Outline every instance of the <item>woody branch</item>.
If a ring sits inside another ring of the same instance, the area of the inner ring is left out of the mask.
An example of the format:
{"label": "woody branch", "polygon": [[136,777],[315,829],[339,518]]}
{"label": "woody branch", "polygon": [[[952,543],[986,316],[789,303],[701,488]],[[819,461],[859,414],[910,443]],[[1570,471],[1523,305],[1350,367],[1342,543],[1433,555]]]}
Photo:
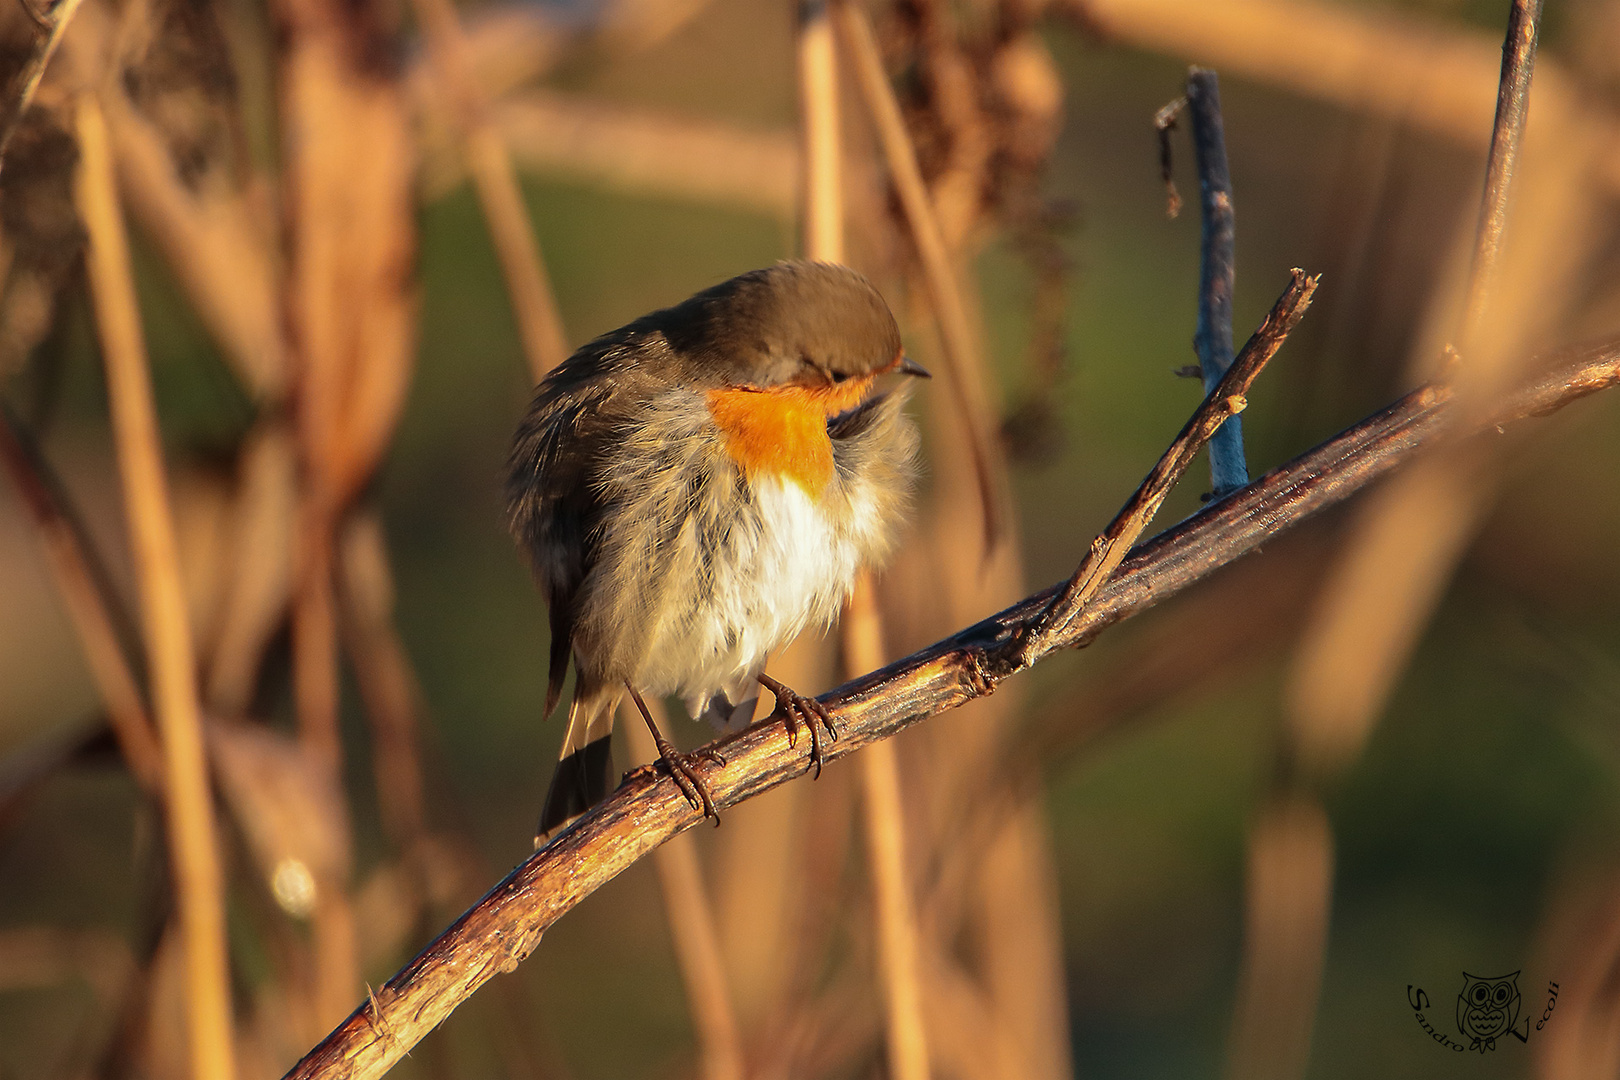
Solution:
{"label": "woody branch", "polygon": [[[1061,649],[1084,646],[1109,626],[1157,604],[1319,511],[1334,505],[1439,443],[1484,434],[1528,417],[1546,415],[1585,395],[1620,384],[1620,339],[1554,358],[1543,376],[1507,397],[1493,414],[1461,431],[1452,392],[1442,384],[1427,385],[1136,548],[1070,617],[1076,591],[1072,582],[1054,586],[921,651],[844,685],[823,697],[842,734],[827,756],[832,761],[994,690],[999,681]],[[646,767],[631,774],[609,798],[508,875],[316,1046],[288,1075],[288,1080],[378,1077],[496,973],[511,972],[535,948],[544,932],[584,898],[670,838],[704,820],[668,778]],[[807,763],[774,722],[752,727],[717,744],[728,762],[707,776],[716,805],[723,810],[805,774]],[[1206,438],[1235,402],[1231,384],[1223,379],[1172,447],[1173,475],[1189,465],[1198,435]],[[1288,322],[1290,297],[1299,302],[1301,274],[1267,322]],[[1147,481],[1120,514],[1128,518],[1157,484]],[[1243,374],[1242,356],[1228,375]],[[1152,476],[1166,474],[1163,460]]]}

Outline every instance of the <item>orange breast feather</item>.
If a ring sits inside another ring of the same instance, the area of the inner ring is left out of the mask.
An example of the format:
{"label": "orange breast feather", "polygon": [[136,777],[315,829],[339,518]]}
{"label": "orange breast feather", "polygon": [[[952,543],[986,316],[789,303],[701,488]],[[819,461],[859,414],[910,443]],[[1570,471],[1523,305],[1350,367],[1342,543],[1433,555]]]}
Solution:
{"label": "orange breast feather", "polygon": [[710,415],[725,436],[727,452],[749,476],[772,475],[797,483],[810,497],[819,499],[834,476],[832,450],[826,427],[828,418],[860,402],[872,379],[854,379],[827,387],[729,388],[710,391],[706,397]]}

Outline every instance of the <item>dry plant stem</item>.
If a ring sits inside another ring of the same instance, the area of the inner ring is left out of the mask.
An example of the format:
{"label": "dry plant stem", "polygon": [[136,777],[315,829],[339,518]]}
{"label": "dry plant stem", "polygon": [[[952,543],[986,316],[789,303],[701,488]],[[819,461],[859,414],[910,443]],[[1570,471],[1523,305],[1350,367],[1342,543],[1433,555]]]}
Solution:
{"label": "dry plant stem", "polygon": [[491,106],[491,119],[515,158],[530,170],[570,175],[594,185],[639,195],[719,203],[791,221],[799,209],[800,150],[795,133],[784,129],[753,130],[726,123],[696,120],[668,112],[627,108],[575,95],[563,95],[545,90],[527,90],[504,97]]}
{"label": "dry plant stem", "polygon": [[[1195,67],[1188,76],[1186,99],[1199,176],[1201,216],[1201,268],[1197,327],[1194,338],[1206,393],[1213,391],[1233,361],[1232,306],[1235,283],[1235,212],[1216,72]],[[1232,416],[1211,436],[1208,449],[1214,498],[1218,498],[1245,485],[1248,481],[1240,416]]]}
{"label": "dry plant stem", "polygon": [[[296,369],[296,414],[303,471],[293,613],[294,683],[301,747],[341,792],[340,688],[334,546],[344,516],[381,459],[404,403],[415,351],[415,139],[392,57],[390,22],[376,3],[325,4],[315,0],[278,0],[270,6],[278,45],[278,120],[282,126],[281,178],[286,240],[285,313]],[[312,949],[315,1010],[324,1022],[341,1014],[361,986],[345,858],[317,883]]]}
{"label": "dry plant stem", "polygon": [[425,32],[433,60],[463,128],[464,153],[502,269],[531,377],[536,384],[568,355],[567,342],[550,283],[506,143],[488,117],[487,107],[467,69],[467,41],[457,13],[449,0],[414,0],[415,13]]}
{"label": "dry plant stem", "polygon": [[107,712],[111,728],[134,778],[149,795],[161,798],[163,783],[163,754],[149,716],[139,684],[121,644],[100,575],[94,570],[84,537],[63,508],[52,485],[43,474],[34,447],[25,442],[8,410],[0,408],[0,463],[10,475],[32,517],[53,576],[81,644],[92,675]]}
{"label": "dry plant stem", "polygon": [[[35,27],[43,36],[36,40],[34,50],[21,67],[18,80],[20,84],[16,98],[4,112],[0,112],[0,164],[16,129],[31,103],[44,72],[81,0],[58,0],[44,17],[44,25]],[[28,8],[28,15],[34,15],[32,9]]]}
{"label": "dry plant stem", "polygon": [[1233,1024],[1232,1049],[1225,1074],[1231,1080],[1288,1080],[1305,1075],[1329,928],[1329,913],[1334,872],[1334,849],[1331,825],[1315,796],[1295,795],[1276,798],[1263,809],[1250,831],[1246,888],[1245,948]]}
{"label": "dry plant stem", "polygon": [[1464,323],[1463,341],[1468,342],[1480,324],[1494,284],[1506,225],[1509,195],[1523,140],[1543,0],[1513,0],[1504,43],[1495,117],[1490,145],[1484,196],[1482,201]]}
{"label": "dry plant stem", "polygon": [[[289,1078],[346,1077],[355,1080],[379,1076],[491,976],[514,969],[535,947],[544,931],[592,892],[674,835],[703,821],[671,781],[640,768],[606,800],[513,871],[377,992],[375,1011],[368,1001],[287,1074]],[[1428,385],[1141,545],[1034,662],[1053,650],[1083,646],[1111,625],[1157,604],[1321,510],[1338,503],[1404,464],[1421,448],[1444,436],[1456,437],[1454,404],[1445,388]],[[998,682],[1021,668],[997,660],[1021,629],[1043,615],[1060,589],[1046,589],[940,642],[822,696],[842,734],[827,754],[834,761],[927,718],[992,692]],[[1561,357],[1567,362],[1511,395],[1497,412],[1465,433],[1472,435],[1531,416],[1547,415],[1580,398],[1620,384],[1620,339]],[[728,764],[706,774],[721,810],[804,775],[803,751],[788,747],[780,726],[772,722],[751,727],[719,744]]]}
{"label": "dry plant stem", "polygon": [[98,331],[106,370],[115,440],[142,609],[142,621],[164,754],[166,818],[186,957],[187,1026],[192,1074],[200,1080],[231,1080],[234,1068],[222,887],[213,810],[202,743],[196,671],[156,415],[123,222],[117,199],[105,120],[95,97],[84,93],[75,106],[80,156],[74,196],[88,236],[87,264]]}
{"label": "dry plant stem", "polygon": [[1062,635],[1068,623],[1095,595],[1154,517],[1173,486],[1220,424],[1243,409],[1246,390],[1308,308],[1319,279],[1295,269],[1286,290],[1214,389],[1207,396],[1150,473],[1103,533],[1093,542],[1091,551],[1046,613],[1013,643],[1009,656],[1015,668],[1025,666],[1050,649],[1050,643]]}
{"label": "dry plant stem", "polygon": [[1000,467],[972,332],[957,275],[902,116],[866,14],[854,0],[833,0],[833,10],[844,45],[853,63],[858,85],[872,120],[916,246],[950,377],[945,381],[972,443],[974,468],[982,506],[986,552],[993,551],[1002,539]]}
{"label": "dry plant stem", "polygon": [[891,741],[874,743],[862,757],[862,795],[869,870],[872,875],[880,972],[887,1016],[888,1075],[898,1080],[929,1080],[930,1058],[923,1018],[923,997],[918,972],[918,929],[905,866],[905,835],[897,758]]}
{"label": "dry plant stem", "polygon": [[[905,854],[905,832],[898,759],[891,741],[873,744],[862,757],[862,796],[868,863],[872,881],[879,968],[886,1010],[889,1075],[896,1080],[928,1080],[930,1069],[919,974],[919,936]],[[854,672],[876,670],[884,661],[881,618],[869,573],[861,572],[841,617],[846,665]]]}
{"label": "dry plant stem", "polygon": [[803,197],[802,237],[805,256],[814,260],[835,263],[844,262],[841,131],[839,118],[838,69],[833,33],[826,0],[802,0],[799,11],[798,70],[804,165],[802,173]]}
{"label": "dry plant stem", "polygon": [[335,774],[342,768],[342,750],[338,727],[340,702],[336,612],[331,557],[333,518],[314,494],[306,496],[300,533],[299,574],[292,615],[294,695],[300,741],[316,760]]}
{"label": "dry plant stem", "polygon": [[418,735],[421,693],[404,644],[393,622],[394,593],[386,543],[376,511],[366,510],[350,519],[340,540],[340,603],[344,637],[372,733],[375,782],[384,827],[398,848],[409,857],[415,854],[425,832],[425,795]]}
{"label": "dry plant stem", "polygon": [[[698,1035],[705,1080],[740,1080],[744,1075],[742,1044],[729,984],[722,960],[713,906],[698,859],[694,838],[682,835],[657,848],[654,859],[694,1027]],[[637,760],[655,760],[658,752],[639,715],[631,713],[621,729],[627,734]],[[668,726],[661,702],[656,698],[645,703],[658,723]]]}
{"label": "dry plant stem", "polygon": [[[886,1007],[889,1072],[897,1080],[928,1080],[929,1064],[918,978],[918,935],[905,866],[898,763],[891,743],[874,745],[863,759],[862,776],[868,856],[872,879],[881,976]],[[839,263],[844,257],[836,54],[826,3],[813,0],[802,7],[800,50],[801,104],[805,135],[805,252],[812,259]],[[871,671],[883,663],[881,618],[869,573],[860,571],[841,617],[846,665],[854,672]]]}

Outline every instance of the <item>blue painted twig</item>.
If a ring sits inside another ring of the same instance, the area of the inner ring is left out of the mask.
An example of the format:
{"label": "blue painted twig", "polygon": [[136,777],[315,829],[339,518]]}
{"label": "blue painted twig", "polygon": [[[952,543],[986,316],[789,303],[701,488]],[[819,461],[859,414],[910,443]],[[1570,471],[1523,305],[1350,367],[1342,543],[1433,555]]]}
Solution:
{"label": "blue painted twig", "polygon": [[[1232,308],[1235,274],[1235,219],[1216,72],[1194,67],[1189,74],[1186,100],[1192,128],[1200,186],[1202,229],[1202,250],[1197,329],[1194,340],[1206,394],[1218,384],[1233,361]],[[1249,483],[1240,418],[1233,416],[1213,437],[1208,445],[1213,497],[1218,498]]]}

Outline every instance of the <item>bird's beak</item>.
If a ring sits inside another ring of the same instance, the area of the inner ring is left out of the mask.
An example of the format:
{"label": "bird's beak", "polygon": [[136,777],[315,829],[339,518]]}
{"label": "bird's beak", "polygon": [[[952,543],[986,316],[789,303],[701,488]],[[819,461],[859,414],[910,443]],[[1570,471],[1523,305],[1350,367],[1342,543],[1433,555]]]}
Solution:
{"label": "bird's beak", "polygon": [[924,378],[932,378],[931,373],[908,356],[902,355],[897,369],[899,373]]}

